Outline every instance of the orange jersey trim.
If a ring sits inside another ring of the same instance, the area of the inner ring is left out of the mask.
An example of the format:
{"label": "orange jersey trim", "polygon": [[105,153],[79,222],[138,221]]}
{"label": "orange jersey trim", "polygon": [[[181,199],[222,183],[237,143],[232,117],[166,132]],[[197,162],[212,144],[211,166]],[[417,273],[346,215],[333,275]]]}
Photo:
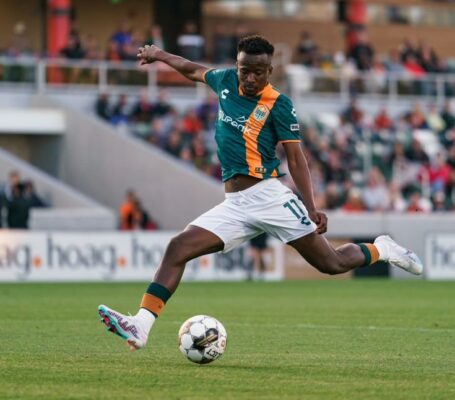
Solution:
{"label": "orange jersey trim", "polygon": [[258,148],[258,137],[280,93],[274,89],[271,85],[268,85],[262,92],[257,105],[246,122],[243,137],[246,147],[246,159],[249,169],[249,175],[258,178],[263,178],[263,173],[261,172],[263,168],[262,163],[262,158]]}
{"label": "orange jersey trim", "polygon": [[281,143],[285,143],[292,142],[299,143],[302,141],[299,139],[291,139],[289,140],[283,140],[278,142]]}
{"label": "orange jersey trim", "polygon": [[202,78],[205,84],[206,82],[207,84],[206,78],[206,74],[214,69],[212,68],[210,68],[205,71],[204,72],[202,76]]}

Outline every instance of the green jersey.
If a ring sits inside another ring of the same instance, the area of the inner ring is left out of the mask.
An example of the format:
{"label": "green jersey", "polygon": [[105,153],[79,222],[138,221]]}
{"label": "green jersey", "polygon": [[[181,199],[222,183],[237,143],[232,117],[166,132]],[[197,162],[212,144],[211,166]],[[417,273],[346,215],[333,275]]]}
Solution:
{"label": "green jersey", "polygon": [[290,99],[276,90],[270,83],[256,97],[249,97],[242,95],[238,80],[236,69],[213,69],[207,71],[204,77],[205,82],[213,89],[218,96],[219,102],[219,111],[217,120],[215,137],[218,147],[218,155],[222,169],[223,182],[238,174],[252,176],[257,178],[266,179],[283,175],[279,170],[280,161],[276,156],[276,145],[280,142],[300,142],[299,126],[296,116],[296,112]]}

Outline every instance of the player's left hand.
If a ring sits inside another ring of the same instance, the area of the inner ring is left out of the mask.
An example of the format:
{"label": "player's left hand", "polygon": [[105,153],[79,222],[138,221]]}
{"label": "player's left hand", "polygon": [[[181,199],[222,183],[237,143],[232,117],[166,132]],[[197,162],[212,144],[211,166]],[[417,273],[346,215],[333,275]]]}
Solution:
{"label": "player's left hand", "polygon": [[319,234],[323,234],[327,231],[328,219],[327,215],[325,213],[317,211],[313,211],[315,212],[309,212],[309,216],[312,221],[317,225],[317,230],[315,231]]}
{"label": "player's left hand", "polygon": [[140,62],[140,65],[149,64],[150,64],[158,60],[157,56],[159,51],[161,51],[161,49],[154,45],[145,45],[144,47],[140,47],[138,50],[137,57]]}

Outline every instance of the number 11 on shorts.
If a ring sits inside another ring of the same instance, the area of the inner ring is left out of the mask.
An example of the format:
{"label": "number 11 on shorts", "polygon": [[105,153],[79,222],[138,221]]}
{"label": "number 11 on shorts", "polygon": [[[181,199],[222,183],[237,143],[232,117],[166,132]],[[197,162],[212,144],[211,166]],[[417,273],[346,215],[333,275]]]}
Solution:
{"label": "number 11 on shorts", "polygon": [[[283,208],[288,208],[293,214],[296,218],[300,220],[301,224],[308,225],[312,224],[311,223],[307,216],[297,203],[295,199],[291,199],[291,200],[283,204]],[[298,211],[293,207],[295,206],[298,210]]]}

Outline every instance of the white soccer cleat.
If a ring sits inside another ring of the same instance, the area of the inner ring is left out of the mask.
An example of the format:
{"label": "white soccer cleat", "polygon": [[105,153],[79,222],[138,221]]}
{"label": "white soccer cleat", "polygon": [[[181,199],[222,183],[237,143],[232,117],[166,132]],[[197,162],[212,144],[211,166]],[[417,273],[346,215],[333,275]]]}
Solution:
{"label": "white soccer cleat", "polygon": [[388,235],[383,235],[376,238],[374,242],[375,245],[382,250],[381,258],[380,259],[384,261],[388,261],[391,265],[401,268],[415,275],[421,275],[423,271],[423,265],[420,259],[414,252],[403,247],[398,244]]}
{"label": "white soccer cleat", "polygon": [[142,348],[147,344],[148,335],[138,322],[136,318],[132,316],[126,316],[104,305],[100,305],[98,308],[98,312],[101,317],[101,321],[107,328],[111,332],[116,334],[126,341],[131,351],[137,350]]}

